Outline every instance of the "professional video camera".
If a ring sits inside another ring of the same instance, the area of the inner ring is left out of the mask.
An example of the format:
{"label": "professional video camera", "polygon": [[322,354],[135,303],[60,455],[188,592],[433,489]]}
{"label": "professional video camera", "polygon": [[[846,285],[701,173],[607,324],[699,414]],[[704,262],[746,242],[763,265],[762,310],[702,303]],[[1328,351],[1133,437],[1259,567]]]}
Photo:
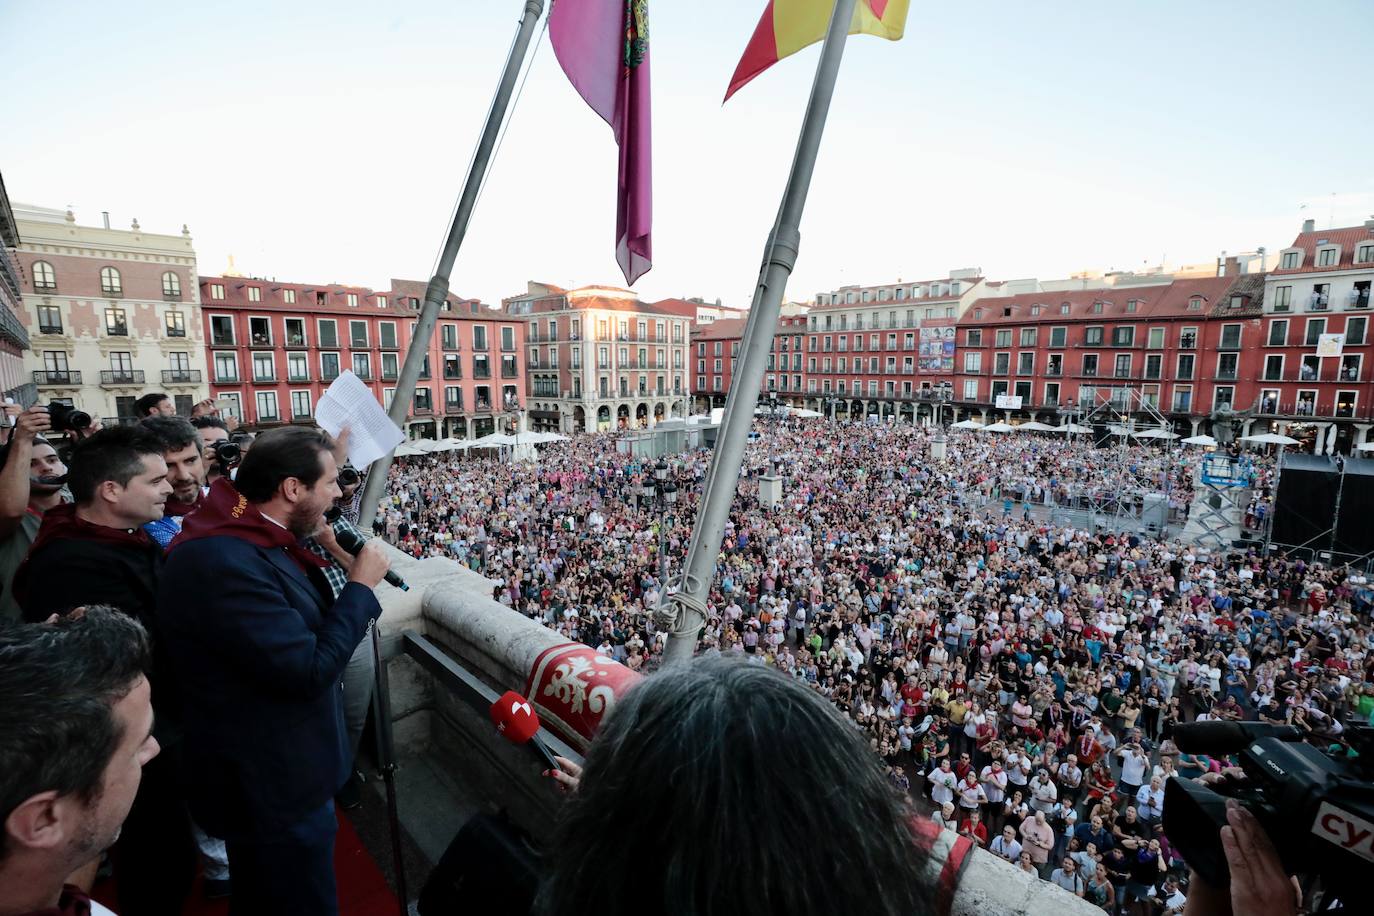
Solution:
{"label": "professional video camera", "polygon": [[352,466],[347,464],[338,469],[337,480],[339,487],[355,486],[360,482],[361,478],[360,472]]}
{"label": "professional video camera", "polygon": [[61,432],[83,430],[89,427],[93,421],[90,414],[58,401],[51,401],[48,406],[52,432]]}
{"label": "professional video camera", "polygon": [[1218,831],[1226,824],[1226,800],[1233,797],[1252,813],[1268,835],[1288,872],[1300,875],[1308,891],[1320,890],[1323,906],[1362,899],[1374,875],[1374,727],[1352,724],[1345,734],[1360,757],[1337,759],[1301,741],[1302,733],[1293,726],[1251,722],[1208,721],[1176,725],[1173,737],[1181,752],[1236,756],[1246,779],[1227,778],[1207,784],[1198,780],[1175,778],[1166,781],[1163,826],[1168,839],[1200,877],[1215,887],[1229,886],[1229,870]]}

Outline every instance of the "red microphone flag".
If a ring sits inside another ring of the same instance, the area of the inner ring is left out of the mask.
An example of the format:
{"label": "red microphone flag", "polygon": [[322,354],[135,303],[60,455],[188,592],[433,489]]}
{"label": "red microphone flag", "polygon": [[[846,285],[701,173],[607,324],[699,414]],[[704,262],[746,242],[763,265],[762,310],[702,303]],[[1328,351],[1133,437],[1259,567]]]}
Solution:
{"label": "red microphone flag", "polygon": [[540,725],[537,715],[528,701],[521,695],[513,691],[507,691],[490,707],[490,716],[498,732],[514,743],[525,744],[538,732]]}

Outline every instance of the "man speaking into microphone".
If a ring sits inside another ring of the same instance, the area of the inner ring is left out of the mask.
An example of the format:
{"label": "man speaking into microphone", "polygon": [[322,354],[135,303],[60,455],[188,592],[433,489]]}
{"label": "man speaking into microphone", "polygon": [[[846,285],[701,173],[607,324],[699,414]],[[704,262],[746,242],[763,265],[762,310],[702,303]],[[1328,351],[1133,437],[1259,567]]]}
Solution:
{"label": "man speaking into microphone", "polygon": [[300,543],[323,527],[323,512],[340,496],[332,439],[320,430],[293,427],[264,432],[244,459],[233,482],[221,477],[170,545],[158,595],[158,618],[182,682],[186,719],[184,770],[193,817],[208,833],[226,840],[233,879],[231,913],[261,916],[338,913],[332,857],[336,824],[332,799],[349,775],[350,758],[342,711],[340,675],[367,628],[382,612],[372,590],[388,571],[389,562],[377,544],[367,544],[351,562],[346,583],[336,595],[323,574],[324,561]]}

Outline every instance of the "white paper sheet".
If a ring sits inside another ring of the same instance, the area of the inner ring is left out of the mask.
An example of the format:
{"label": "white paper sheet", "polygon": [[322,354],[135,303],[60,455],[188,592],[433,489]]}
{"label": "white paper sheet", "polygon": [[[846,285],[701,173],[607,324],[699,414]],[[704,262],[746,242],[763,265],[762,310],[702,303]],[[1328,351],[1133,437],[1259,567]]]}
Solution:
{"label": "white paper sheet", "polygon": [[391,421],[369,388],[353,372],[344,370],[320,398],[316,406],[316,422],[333,436],[338,436],[345,426],[349,428],[348,458],[355,468],[364,469],[377,459],[392,451],[405,437],[401,429]]}

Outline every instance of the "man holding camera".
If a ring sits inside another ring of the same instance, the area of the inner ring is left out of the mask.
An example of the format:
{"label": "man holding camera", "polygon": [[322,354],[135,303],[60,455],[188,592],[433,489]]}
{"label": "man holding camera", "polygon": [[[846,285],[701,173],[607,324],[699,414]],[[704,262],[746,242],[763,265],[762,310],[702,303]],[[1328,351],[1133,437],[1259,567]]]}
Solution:
{"label": "man holding camera", "polygon": [[0,628],[0,817],[0,916],[52,916],[71,913],[109,916],[109,911],[89,900],[82,889],[64,883],[71,874],[87,866],[116,841],[139,787],[143,768],[158,754],[159,746],[152,734],[153,716],[147,672],[151,652],[142,626],[109,608],[92,606],[53,623]]}
{"label": "man holding camera", "polygon": [[[159,593],[158,618],[182,680],[187,714],[185,757],[193,816],[207,831],[226,840],[234,880],[232,912],[268,916],[305,913],[322,916],[338,913],[332,858],[336,824],[332,799],[348,777],[350,761],[339,684],[344,667],[381,608],[372,592],[390,566],[380,547],[369,543],[352,561],[347,581],[336,599],[322,571],[323,560],[302,546],[301,539],[320,531],[325,510],[340,496],[332,439],[320,430],[289,426],[263,434],[239,467],[235,483],[220,479],[171,545]],[[205,582],[219,583],[207,596]]]}
{"label": "man holding camera", "polygon": [[51,421],[46,407],[34,406],[20,413],[18,407],[8,407],[6,412],[16,414],[0,475],[0,621],[16,621],[23,613],[13,595],[13,578],[37,535],[43,516],[48,510],[64,501],[67,470],[54,448],[41,434],[51,429]]}
{"label": "man holding camera", "polygon": [[144,624],[153,640],[154,662],[149,674],[157,720],[156,737],[167,751],[149,764],[125,828],[118,858],[120,906],[128,913],[179,914],[194,874],[194,846],[185,804],[178,787],[176,749],[179,740],[180,704],[166,647],[160,637],[153,612],[164,552],[142,527],[163,517],[163,508],[173,489],[167,478],[163,440],[142,426],[120,426],[102,430],[73,448],[68,483],[74,502],[48,509],[29,554],[15,576],[15,592],[27,621],[36,622],[84,605],[109,604]]}

